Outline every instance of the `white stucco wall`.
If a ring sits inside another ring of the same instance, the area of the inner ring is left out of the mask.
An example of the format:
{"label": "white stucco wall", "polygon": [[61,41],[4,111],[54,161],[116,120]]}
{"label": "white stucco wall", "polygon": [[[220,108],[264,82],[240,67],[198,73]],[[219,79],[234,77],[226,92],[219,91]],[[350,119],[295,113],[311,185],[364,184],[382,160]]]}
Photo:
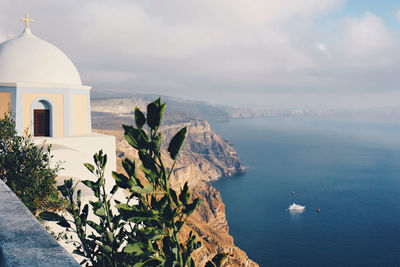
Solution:
{"label": "white stucco wall", "polygon": [[[63,161],[62,167],[65,169],[61,170],[57,179],[58,184],[63,184],[64,179],[73,178],[74,182],[85,180],[91,180],[95,181],[97,178],[87,170],[83,163],[89,163],[94,165],[93,159],[93,155],[101,149],[106,154],[108,159],[105,171],[106,185],[106,189],[110,191],[115,183],[111,174],[116,168],[116,155],[115,138],[114,136],[97,133],[93,133],[88,135],[71,137],[51,138],[39,137],[35,138],[35,143],[40,146],[44,140],[46,145],[52,144],[51,154],[54,155],[52,162],[53,164],[58,161]],[[86,186],[79,187],[83,189],[82,194],[83,197],[91,195],[91,191],[86,189]]]}
{"label": "white stucco wall", "polygon": [[[62,161],[64,170],[62,170],[57,178],[57,184],[61,185],[65,179],[72,178],[74,184],[79,181],[86,180],[96,181],[97,177],[87,170],[83,163],[89,163],[94,165],[93,159],[93,155],[102,149],[103,153],[107,154],[107,162],[105,172],[105,180],[106,190],[110,192],[115,183],[111,173],[116,170],[116,149],[114,136],[98,133],[92,133],[87,135],[81,136],[54,138],[36,137],[34,142],[38,145],[42,145],[44,141],[46,146],[52,144],[51,154],[53,155],[52,164],[54,164],[58,161]],[[90,202],[89,200],[95,201],[92,191],[81,183],[77,187],[76,192],[79,188],[82,192],[81,201],[82,199],[82,206]],[[52,232],[58,233],[66,230],[53,222],[46,222]],[[68,244],[60,239],[59,244],[65,248],[70,254],[75,248],[73,244]],[[125,197],[122,189],[118,190],[113,199],[124,201]],[[88,219],[97,222],[97,217],[93,215],[91,209],[90,210]],[[79,263],[83,258],[75,254],[72,255]],[[64,216],[69,217],[66,213]]]}

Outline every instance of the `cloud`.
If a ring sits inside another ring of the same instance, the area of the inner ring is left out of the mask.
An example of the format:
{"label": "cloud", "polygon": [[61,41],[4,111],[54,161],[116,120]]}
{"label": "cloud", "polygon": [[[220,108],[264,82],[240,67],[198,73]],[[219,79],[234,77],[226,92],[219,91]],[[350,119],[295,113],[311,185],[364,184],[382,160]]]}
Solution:
{"label": "cloud", "polygon": [[349,64],[353,67],[368,68],[373,68],[391,65],[395,63],[393,56],[397,41],[396,41],[394,33],[390,32],[379,17],[371,13],[366,13],[365,15],[359,18],[349,18],[344,20],[343,29],[343,34],[337,43],[337,49],[336,53],[341,56],[341,59]]}
{"label": "cloud", "polygon": [[396,19],[400,21],[400,10],[397,10],[395,13],[395,15]]}
{"label": "cloud", "polygon": [[[318,24],[316,20],[343,8],[344,0],[285,0],[277,1],[255,0],[214,0],[126,1],[92,0],[77,2],[64,0],[56,1],[47,0],[19,1],[5,0],[0,2],[0,39],[10,31],[20,32],[23,26],[17,20],[28,10],[36,21],[32,26],[33,33],[59,47],[70,57],[77,66],[85,83],[93,85],[94,90],[112,89],[117,90],[128,90],[175,95],[223,103],[246,105],[251,103],[293,105],[299,97],[277,97],[282,96],[308,94],[318,95],[350,92],[355,95],[366,90],[373,92],[392,90],[396,85],[400,53],[398,36],[388,29],[381,18],[371,13],[366,13],[360,17],[335,18],[331,27]],[[385,76],[385,84],[378,83]],[[278,103],[274,103],[275,99],[280,99]]]}
{"label": "cloud", "polygon": [[325,44],[321,43],[316,43],[315,45],[317,50],[323,52],[325,52],[327,50],[327,46]]}

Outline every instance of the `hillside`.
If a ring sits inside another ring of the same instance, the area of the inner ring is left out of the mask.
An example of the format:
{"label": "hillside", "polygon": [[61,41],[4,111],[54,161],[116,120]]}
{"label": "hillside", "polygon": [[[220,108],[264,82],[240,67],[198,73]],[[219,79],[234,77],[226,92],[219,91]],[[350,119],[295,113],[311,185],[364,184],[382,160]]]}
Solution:
{"label": "hillside", "polygon": [[[249,259],[244,251],[234,245],[234,240],[229,234],[229,228],[225,213],[225,206],[219,192],[208,183],[213,180],[243,173],[245,169],[241,163],[232,145],[211,130],[209,123],[205,120],[195,119],[173,120],[171,114],[168,121],[161,129],[165,140],[170,140],[175,133],[184,126],[188,126],[188,136],[177,164],[176,170],[171,180],[172,187],[179,188],[188,180],[194,197],[200,197],[203,201],[201,206],[191,216],[187,225],[196,232],[203,244],[203,248],[196,252],[195,259],[200,267],[216,253],[224,251],[230,253],[227,266],[259,266]],[[121,161],[124,157],[137,158],[137,154],[127,143],[123,137],[123,132],[120,125],[114,128],[115,121],[109,122],[113,120],[120,122],[119,113],[113,110],[102,109],[108,118],[93,116],[94,125],[104,126],[96,131],[114,135],[117,143],[117,169],[122,172]],[[170,158],[166,156],[164,147],[164,158],[168,166],[172,164]],[[140,102],[136,103],[142,110],[146,102]],[[101,100],[101,105],[105,106],[107,100]],[[126,100],[134,107],[132,99]],[[112,99],[110,107],[116,104]],[[120,107],[120,111],[125,112],[124,107]],[[99,106],[96,100],[93,107]],[[132,124],[133,118],[127,122]],[[189,228],[184,229],[188,232]]]}
{"label": "hillside", "polygon": [[[156,99],[159,96],[135,94],[128,97],[113,96],[109,97],[93,98],[91,104],[92,115],[94,119],[93,122],[93,128],[99,128],[96,123],[107,123],[110,128],[120,127],[121,123],[119,122],[127,122],[133,120],[134,109],[136,105],[142,110],[146,110],[146,103],[150,102]],[[204,102],[188,100],[172,97],[163,96],[162,100],[167,103],[168,108],[166,110],[164,117],[164,122],[167,123],[179,120],[204,119],[211,122],[218,121],[224,121],[229,120],[229,115],[224,107],[212,105]]]}

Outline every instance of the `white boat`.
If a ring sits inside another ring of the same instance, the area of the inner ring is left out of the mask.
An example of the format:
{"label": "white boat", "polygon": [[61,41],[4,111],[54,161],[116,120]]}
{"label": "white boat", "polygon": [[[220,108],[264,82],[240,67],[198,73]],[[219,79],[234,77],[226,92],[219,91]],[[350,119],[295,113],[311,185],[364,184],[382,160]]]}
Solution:
{"label": "white boat", "polygon": [[304,212],[305,208],[305,206],[302,206],[297,204],[293,202],[293,204],[291,204],[288,208],[289,212],[294,213],[300,213]]}

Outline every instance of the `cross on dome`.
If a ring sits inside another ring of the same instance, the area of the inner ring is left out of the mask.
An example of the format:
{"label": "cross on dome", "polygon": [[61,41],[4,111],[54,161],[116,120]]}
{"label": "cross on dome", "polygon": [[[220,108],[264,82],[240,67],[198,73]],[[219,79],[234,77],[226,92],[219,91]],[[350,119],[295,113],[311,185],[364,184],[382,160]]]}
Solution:
{"label": "cross on dome", "polygon": [[24,21],[25,23],[25,29],[29,29],[29,24],[30,22],[34,22],[34,19],[29,18],[29,13],[27,13],[29,12],[25,13],[25,17],[24,18],[20,18],[20,21]]}

